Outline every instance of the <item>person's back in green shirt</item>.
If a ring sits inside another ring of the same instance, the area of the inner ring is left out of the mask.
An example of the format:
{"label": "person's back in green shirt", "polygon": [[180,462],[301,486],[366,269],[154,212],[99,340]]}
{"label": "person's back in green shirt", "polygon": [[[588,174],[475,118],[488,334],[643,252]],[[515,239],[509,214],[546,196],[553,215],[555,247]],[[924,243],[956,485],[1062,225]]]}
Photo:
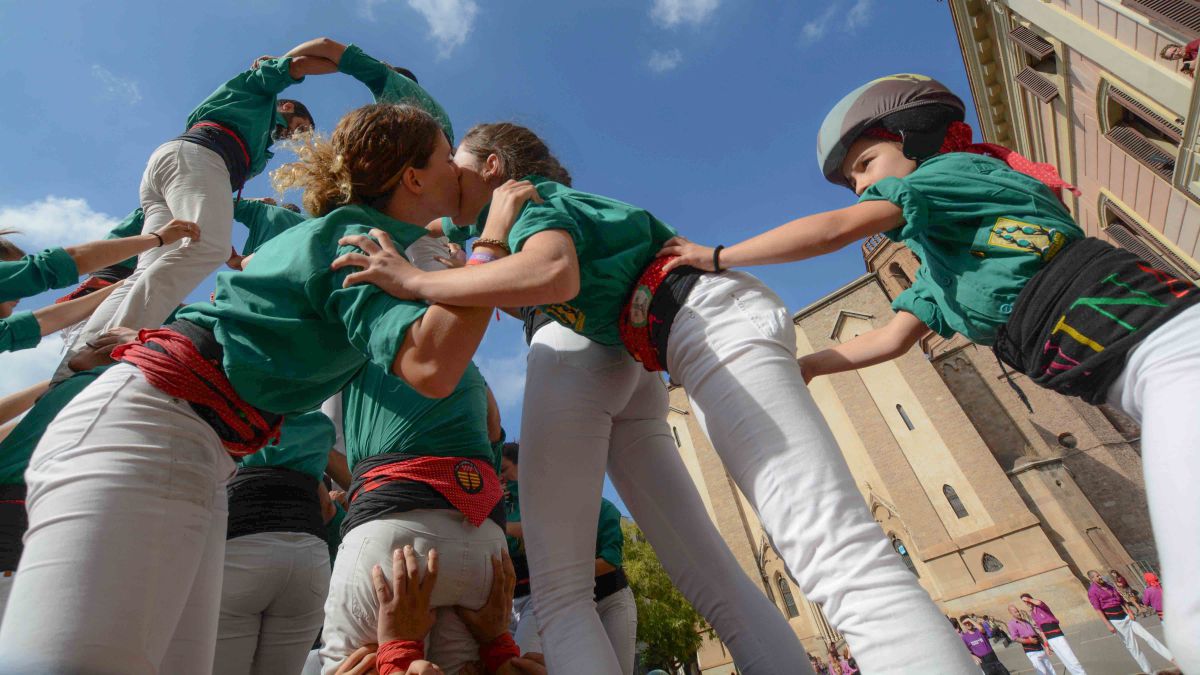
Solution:
{"label": "person's back in green shirt", "polygon": [[248,235],[241,253],[243,257],[252,255],[264,244],[288,229],[306,220],[307,216],[300,212],[297,206],[294,210],[287,205],[279,206],[264,200],[252,199],[240,199],[235,204],[233,217],[247,227]]}
{"label": "person's back in green shirt", "polygon": [[240,459],[238,465],[244,467],[276,467],[289,469],[306,474],[319,481],[324,476],[329,454],[336,440],[336,431],[332,421],[324,414],[316,411],[287,416],[282,425],[279,444],[269,445],[254,453]]}

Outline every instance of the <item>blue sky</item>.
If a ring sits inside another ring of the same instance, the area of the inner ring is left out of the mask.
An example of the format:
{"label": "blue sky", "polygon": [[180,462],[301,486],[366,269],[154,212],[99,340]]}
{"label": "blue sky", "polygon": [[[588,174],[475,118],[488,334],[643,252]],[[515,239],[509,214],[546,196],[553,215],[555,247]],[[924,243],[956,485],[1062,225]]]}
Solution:
{"label": "blue sky", "polygon": [[[539,131],[573,174],[576,187],[644,206],[697,242],[728,244],[801,215],[850,204],[853,195],[824,181],[814,160],[816,131],[826,112],[843,94],[869,79],[894,72],[925,72],[967,96],[965,75],[946,4],[930,0],[782,0],[752,3],[729,0],[353,0],[169,3],[139,1],[107,2],[1,3],[1,74],[0,227],[18,227],[26,233],[16,240],[29,250],[95,238],[136,206],[145,161],[156,146],[178,134],[193,106],[260,55],[282,53],[304,40],[322,35],[357,44],[381,59],[410,68],[449,112],[459,136],[477,121],[515,120]],[[806,263],[754,269],[795,310],[864,273],[858,246]],[[525,351],[518,323],[506,318],[492,327],[477,358],[500,400],[507,427],[518,435]],[[313,77],[285,92],[309,105],[321,130],[330,131],[344,112],[371,101],[368,90],[347,76]],[[49,338],[39,349],[0,356],[0,396],[43,379],[57,360],[58,340]],[[244,196],[273,195],[265,174],[248,183]],[[21,302],[24,310],[52,302],[53,292]],[[190,298],[207,299],[212,284],[206,282]],[[235,226],[234,241],[240,246],[246,231]],[[280,151],[272,167],[290,158]]]}

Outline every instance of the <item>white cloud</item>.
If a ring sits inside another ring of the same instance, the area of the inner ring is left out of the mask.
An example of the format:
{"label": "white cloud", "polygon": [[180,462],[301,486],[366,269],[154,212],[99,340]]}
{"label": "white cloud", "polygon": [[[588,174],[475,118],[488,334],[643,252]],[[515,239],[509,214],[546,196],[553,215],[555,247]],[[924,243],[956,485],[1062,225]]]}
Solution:
{"label": "white cloud", "polygon": [[121,101],[129,105],[136,104],[142,100],[138,84],[134,80],[118,76],[102,66],[95,63],[92,67],[92,73],[100,82],[104,88],[107,97]]}
{"label": "white cloud", "polygon": [[833,30],[851,34],[867,24],[870,20],[873,0],[837,0],[817,16],[804,24],[801,29],[801,42],[805,44],[813,44],[822,40]]}
{"label": "white cloud", "polygon": [[93,210],[85,199],[48,196],[38,201],[16,206],[0,206],[0,229],[17,229],[21,233],[13,237],[15,243],[30,251],[55,246],[85,242],[102,238],[118,223],[118,219]]}
{"label": "white cloud", "polygon": [[63,341],[59,334],[45,337],[35,348],[13,352],[0,353],[0,369],[5,375],[0,386],[0,396],[6,396],[48,379],[58,365],[62,357]]}
{"label": "white cloud", "polygon": [[683,58],[679,49],[672,49],[667,51],[656,50],[651,53],[647,65],[654,73],[663,73],[674,69],[682,63]]}
{"label": "white cloud", "polygon": [[706,21],[719,6],[721,0],[653,0],[651,11],[651,17],[657,22],[667,28],[673,28],[681,24],[697,25]]}
{"label": "white cloud", "polygon": [[[463,45],[473,29],[480,8],[475,0],[406,0],[406,4],[421,15],[429,25],[430,37],[438,46],[439,58],[447,58],[454,50]],[[361,14],[367,19],[374,22],[376,9],[390,0],[361,0],[360,5]]]}

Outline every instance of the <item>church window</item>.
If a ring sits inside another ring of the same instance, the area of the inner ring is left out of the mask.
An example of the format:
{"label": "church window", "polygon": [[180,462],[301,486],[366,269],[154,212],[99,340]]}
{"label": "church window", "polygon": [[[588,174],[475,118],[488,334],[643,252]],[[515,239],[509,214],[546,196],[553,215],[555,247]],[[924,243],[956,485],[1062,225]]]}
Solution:
{"label": "church window", "polygon": [[943,486],[943,493],[955,514],[958,518],[964,518],[968,516],[968,512],[965,506],[953,488],[947,484]]}

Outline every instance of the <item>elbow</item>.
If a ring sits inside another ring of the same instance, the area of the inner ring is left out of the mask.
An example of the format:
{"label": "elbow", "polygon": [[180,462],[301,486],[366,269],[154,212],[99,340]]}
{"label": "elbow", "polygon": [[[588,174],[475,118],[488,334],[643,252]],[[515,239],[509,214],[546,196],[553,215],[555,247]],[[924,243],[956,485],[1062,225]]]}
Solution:
{"label": "elbow", "polygon": [[577,261],[570,257],[564,255],[549,262],[546,268],[547,278],[545,286],[547,290],[547,299],[543,304],[552,304],[570,301],[578,295],[580,290],[580,276]]}

